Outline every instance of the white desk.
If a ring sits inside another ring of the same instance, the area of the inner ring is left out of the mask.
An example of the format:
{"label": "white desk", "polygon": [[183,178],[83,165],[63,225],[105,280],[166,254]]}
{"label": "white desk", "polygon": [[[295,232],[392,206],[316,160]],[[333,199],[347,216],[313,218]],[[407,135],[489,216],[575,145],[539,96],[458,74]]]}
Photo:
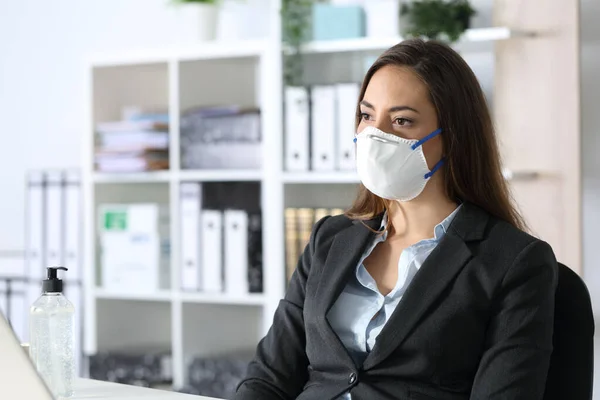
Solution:
{"label": "white desk", "polygon": [[86,379],[77,379],[75,386],[75,395],[71,400],[141,400],[149,399],[160,400],[219,400],[211,398],[189,395],[153,389],[144,388],[127,385],[118,384]]}

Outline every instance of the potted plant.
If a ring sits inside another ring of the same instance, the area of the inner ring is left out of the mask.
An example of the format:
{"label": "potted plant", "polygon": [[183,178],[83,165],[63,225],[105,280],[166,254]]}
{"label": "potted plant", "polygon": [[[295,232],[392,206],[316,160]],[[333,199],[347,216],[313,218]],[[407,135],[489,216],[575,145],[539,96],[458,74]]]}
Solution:
{"label": "potted plant", "polygon": [[202,41],[207,41],[214,40],[216,36],[218,16],[218,6],[219,0],[173,0],[173,2],[179,5],[184,5],[195,8],[194,11],[198,14],[199,30],[199,35],[198,39]]}
{"label": "potted plant", "polygon": [[401,14],[405,19],[406,26],[404,32],[406,35],[414,37],[424,37],[428,39],[447,41],[451,43],[456,42],[465,30],[469,28],[471,19],[477,13],[471,6],[469,0],[413,0],[403,4],[401,8]]}
{"label": "potted plant", "polygon": [[309,40],[311,32],[311,17],[312,5],[317,0],[282,0],[281,10],[282,22],[282,39],[287,48],[286,54],[284,56],[284,80],[287,86],[301,86],[303,83],[303,62],[301,50],[302,44]]}

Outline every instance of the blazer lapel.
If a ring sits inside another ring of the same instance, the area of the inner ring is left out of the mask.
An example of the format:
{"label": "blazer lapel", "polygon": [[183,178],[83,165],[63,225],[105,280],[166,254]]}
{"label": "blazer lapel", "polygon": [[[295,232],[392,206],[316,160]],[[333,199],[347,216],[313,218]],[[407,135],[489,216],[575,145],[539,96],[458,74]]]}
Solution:
{"label": "blazer lapel", "polygon": [[364,222],[354,220],[352,225],[337,234],[330,248],[320,276],[315,298],[316,302],[316,313],[318,320],[318,326],[324,338],[335,353],[347,355],[347,361],[352,365],[352,359],[337,335],[333,330],[327,319],[327,314],[341,293],[358,264],[362,255],[373,239],[375,234],[368,227],[372,229],[378,229],[381,223],[382,215]]}
{"label": "blazer lapel", "polygon": [[389,356],[406,338],[415,328],[420,320],[431,308],[447,287],[471,257],[471,251],[464,241],[481,240],[488,219],[487,214],[475,206],[465,202],[447,232],[423,264],[413,279],[400,302],[379,335],[375,345],[362,366],[365,370],[370,369]]}

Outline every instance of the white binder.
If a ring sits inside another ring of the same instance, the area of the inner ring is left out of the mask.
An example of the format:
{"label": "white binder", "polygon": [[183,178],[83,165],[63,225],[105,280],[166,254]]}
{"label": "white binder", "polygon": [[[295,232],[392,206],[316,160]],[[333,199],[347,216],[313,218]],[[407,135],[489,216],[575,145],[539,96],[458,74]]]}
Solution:
{"label": "white binder", "polygon": [[[28,281],[24,286],[24,298],[25,304],[31,305],[41,294],[41,283],[46,275],[46,268],[45,245],[44,241],[46,220],[45,215],[46,211],[45,202],[46,191],[45,190],[45,174],[40,171],[30,171],[27,177],[27,195],[26,218],[26,250],[25,254],[26,270],[26,277]],[[27,343],[29,340],[28,328],[20,339]]]}
{"label": "white binder", "polygon": [[309,118],[309,96],[307,87],[285,87],[285,167],[287,171],[307,171],[309,168],[310,157],[309,150],[310,131]]}
{"label": "white binder", "polygon": [[311,91],[311,134],[312,150],[311,155],[312,169],[316,171],[333,171],[336,166],[336,116],[335,93],[335,86],[331,85],[322,86],[314,86]]}
{"label": "white binder", "polygon": [[356,130],[356,111],[360,88],[358,84],[354,83],[336,84],[336,98],[337,110],[336,114],[337,122],[337,143],[336,147],[337,151],[337,169],[342,170],[355,170],[355,148],[353,140]]}
{"label": "white binder", "polygon": [[69,269],[66,275],[67,279],[74,281],[81,282],[84,277],[84,266],[82,265],[81,250],[82,222],[82,213],[80,177],[78,171],[68,171],[65,175],[64,198],[65,204],[64,211],[64,266]]}
{"label": "white binder", "polygon": [[181,279],[181,289],[187,291],[198,291],[200,282],[200,223],[201,201],[201,185],[198,183],[181,183],[180,188],[181,214],[181,265],[180,269]]}
{"label": "white binder", "polygon": [[223,212],[216,210],[203,210],[201,213],[201,224],[202,228],[201,237],[201,266],[200,289],[205,292],[223,292],[223,264],[222,259],[223,247]]}
{"label": "white binder", "polygon": [[225,292],[231,295],[239,295],[249,293],[248,277],[248,216],[245,210],[226,210],[224,213],[224,222],[225,226],[224,237],[225,279]]}
{"label": "white binder", "polygon": [[44,188],[45,182],[45,175],[41,172],[30,172],[28,175],[27,189],[26,238],[26,265],[27,275],[29,279],[41,281],[44,276],[46,263],[44,255],[44,244],[45,200],[44,202],[45,192]]}
{"label": "white binder", "polygon": [[45,242],[46,266],[62,266],[64,261],[63,254],[63,243],[64,233],[63,229],[64,213],[64,206],[63,175],[61,171],[49,171],[46,175],[46,189],[45,226]]}

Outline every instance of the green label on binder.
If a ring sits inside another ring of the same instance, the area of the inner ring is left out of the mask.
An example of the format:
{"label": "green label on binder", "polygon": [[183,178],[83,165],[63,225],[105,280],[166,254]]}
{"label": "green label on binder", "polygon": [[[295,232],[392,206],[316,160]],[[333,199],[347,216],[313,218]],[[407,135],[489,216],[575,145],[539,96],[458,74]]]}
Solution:
{"label": "green label on binder", "polygon": [[104,227],[106,231],[125,231],[127,228],[127,212],[123,211],[107,211],[104,216]]}

